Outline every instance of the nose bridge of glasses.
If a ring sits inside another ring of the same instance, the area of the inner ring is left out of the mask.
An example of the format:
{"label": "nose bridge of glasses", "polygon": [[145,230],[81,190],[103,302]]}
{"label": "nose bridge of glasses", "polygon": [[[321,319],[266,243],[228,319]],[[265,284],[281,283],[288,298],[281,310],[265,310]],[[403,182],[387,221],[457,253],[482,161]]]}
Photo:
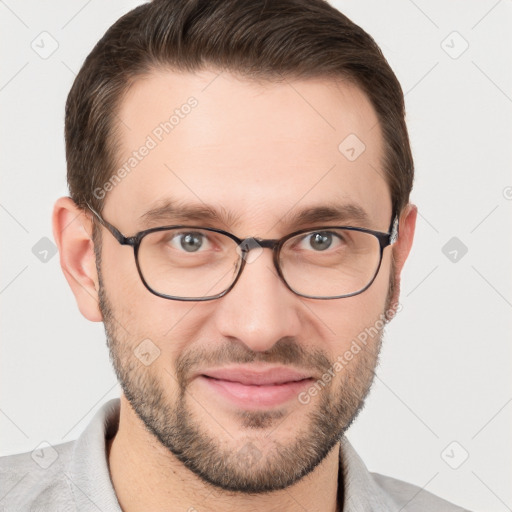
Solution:
{"label": "nose bridge of glasses", "polygon": [[280,240],[272,239],[263,239],[256,237],[250,237],[245,239],[240,242],[239,247],[242,252],[247,253],[253,249],[259,249],[268,248],[274,250],[278,244]]}

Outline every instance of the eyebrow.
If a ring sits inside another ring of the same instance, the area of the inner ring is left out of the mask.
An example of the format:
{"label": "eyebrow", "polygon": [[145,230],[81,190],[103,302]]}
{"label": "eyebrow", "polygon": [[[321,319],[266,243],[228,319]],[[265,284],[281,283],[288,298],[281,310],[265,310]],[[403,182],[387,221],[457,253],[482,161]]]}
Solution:
{"label": "eyebrow", "polygon": [[[139,220],[142,230],[151,227],[193,222],[202,224],[206,227],[210,224],[221,224],[226,228],[238,227],[242,221],[241,216],[222,207],[218,209],[204,203],[198,204],[186,203],[170,199],[161,202],[140,216]],[[309,206],[299,210],[294,207],[275,223],[291,229],[300,229],[310,224],[315,224],[326,222],[334,222],[345,225],[355,224],[359,227],[367,227],[370,222],[370,218],[366,211],[360,206],[352,203],[348,204],[329,203],[316,206]]]}

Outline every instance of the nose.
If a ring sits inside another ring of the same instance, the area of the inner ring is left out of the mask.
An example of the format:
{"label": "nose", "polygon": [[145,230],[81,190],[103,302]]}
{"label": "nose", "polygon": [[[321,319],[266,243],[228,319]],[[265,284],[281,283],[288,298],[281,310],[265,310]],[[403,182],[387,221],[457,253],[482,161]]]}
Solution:
{"label": "nose", "polygon": [[272,259],[272,250],[264,249],[254,260],[250,252],[245,266],[234,287],[223,297],[217,300],[218,306],[215,311],[217,328],[221,336],[239,340],[253,351],[263,351],[268,350],[283,337],[297,337],[301,332],[299,311],[300,305],[300,298],[287,288],[278,275]]}

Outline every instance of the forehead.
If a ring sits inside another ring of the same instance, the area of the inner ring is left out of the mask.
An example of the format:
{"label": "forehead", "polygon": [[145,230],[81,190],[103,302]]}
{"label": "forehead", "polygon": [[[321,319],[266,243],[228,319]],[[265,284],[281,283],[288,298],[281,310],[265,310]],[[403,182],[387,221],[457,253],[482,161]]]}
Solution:
{"label": "forehead", "polygon": [[104,210],[117,216],[129,230],[148,211],[171,201],[205,206],[226,212],[245,229],[265,231],[300,209],[327,204],[352,204],[365,210],[376,228],[388,227],[392,203],[381,165],[383,146],[380,129],[375,111],[363,93],[349,82],[318,79],[256,82],[243,79],[225,71],[207,70],[197,73],[180,73],[159,69],[136,81],[124,97],[118,113],[118,132],[119,140],[117,173],[121,178],[112,182]]}

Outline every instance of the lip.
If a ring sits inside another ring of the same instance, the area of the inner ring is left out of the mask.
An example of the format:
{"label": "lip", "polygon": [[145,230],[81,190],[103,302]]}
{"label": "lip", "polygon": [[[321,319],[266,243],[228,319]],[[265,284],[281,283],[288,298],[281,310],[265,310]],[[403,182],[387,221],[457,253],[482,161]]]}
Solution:
{"label": "lip", "polygon": [[252,367],[233,366],[206,370],[200,374],[212,378],[225,381],[237,382],[242,384],[259,386],[268,385],[276,385],[291,382],[299,381],[305,379],[312,378],[311,374],[283,366],[266,367],[260,368],[254,366]]}
{"label": "lip", "polygon": [[197,380],[211,393],[226,400],[237,407],[245,409],[259,409],[273,407],[284,404],[293,398],[296,398],[302,389],[311,383],[313,377],[308,373],[286,367],[266,367],[262,368],[237,366],[206,370],[197,376]]}

